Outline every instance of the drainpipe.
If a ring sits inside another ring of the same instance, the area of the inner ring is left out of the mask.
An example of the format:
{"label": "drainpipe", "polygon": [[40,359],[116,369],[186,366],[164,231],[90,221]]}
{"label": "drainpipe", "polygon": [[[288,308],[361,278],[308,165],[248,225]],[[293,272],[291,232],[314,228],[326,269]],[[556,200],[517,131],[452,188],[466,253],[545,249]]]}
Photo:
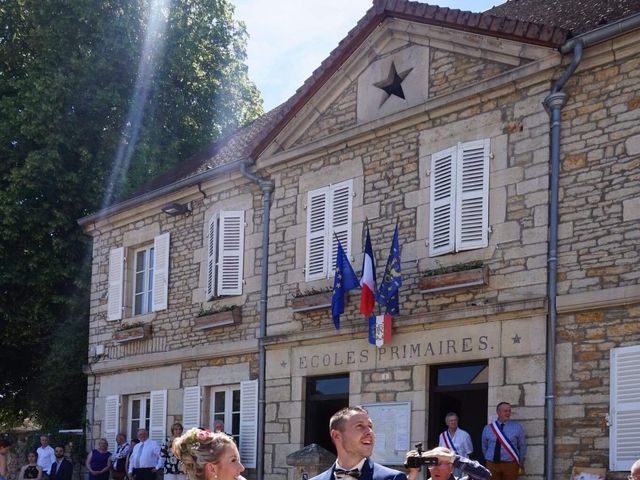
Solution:
{"label": "drainpipe", "polygon": [[548,309],[547,324],[546,365],[545,422],[545,480],[552,480],[554,473],[555,366],[556,329],[557,321],[556,299],[557,295],[557,262],[559,190],[560,144],[561,111],[567,100],[567,94],[562,90],[570,77],[575,71],[582,58],[583,49],[587,46],[608,40],[640,27],[640,12],[575,37],[568,41],[559,49],[562,54],[573,53],[573,58],[561,76],[555,83],[543,103],[550,117],[550,198],[549,215],[547,301]]}
{"label": "drainpipe", "polygon": [[561,76],[555,83],[550,93],[545,99],[543,103],[550,117],[550,197],[549,218],[547,300],[548,309],[547,322],[546,369],[545,420],[545,480],[552,480],[554,473],[554,436],[555,402],[555,354],[557,313],[556,308],[557,282],[558,209],[559,203],[558,199],[559,183],[561,111],[567,100],[567,94],[562,90],[568,79],[575,71],[581,59],[584,44],[581,40],[573,44],[573,59]]}
{"label": "drainpipe", "polygon": [[274,181],[261,177],[247,170],[247,165],[254,162],[249,161],[240,164],[240,172],[247,178],[258,185],[262,192],[263,209],[262,218],[262,226],[263,230],[262,241],[261,276],[259,319],[259,335],[258,339],[259,347],[258,401],[257,449],[256,468],[256,476],[259,480],[264,478],[264,453],[265,395],[266,352],[264,342],[266,336],[267,314],[268,266],[270,212],[271,196],[274,190]]}

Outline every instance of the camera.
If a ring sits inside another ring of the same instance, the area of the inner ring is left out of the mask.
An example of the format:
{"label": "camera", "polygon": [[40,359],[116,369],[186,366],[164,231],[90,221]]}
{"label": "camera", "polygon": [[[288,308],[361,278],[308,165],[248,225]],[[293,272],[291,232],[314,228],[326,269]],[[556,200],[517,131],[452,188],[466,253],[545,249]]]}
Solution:
{"label": "camera", "polygon": [[423,465],[428,467],[438,465],[438,457],[423,457],[422,443],[418,443],[414,446],[418,454],[419,455],[414,456],[410,456],[406,458],[405,468],[421,468]]}

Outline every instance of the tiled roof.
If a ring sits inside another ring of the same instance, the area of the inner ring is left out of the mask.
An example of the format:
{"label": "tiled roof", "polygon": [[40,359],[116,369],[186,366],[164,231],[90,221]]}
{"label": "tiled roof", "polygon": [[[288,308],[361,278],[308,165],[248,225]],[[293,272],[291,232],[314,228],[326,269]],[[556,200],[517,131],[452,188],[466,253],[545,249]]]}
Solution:
{"label": "tiled roof", "polygon": [[568,30],[574,35],[586,32],[600,26],[640,11],[640,0],[508,0],[503,4],[493,7],[484,13],[530,22],[541,22]]}
{"label": "tiled roof", "polygon": [[175,167],[158,176],[135,191],[130,197],[135,197],[186,178],[194,176],[216,167],[232,162],[249,158],[251,142],[260,132],[264,130],[278,113],[286,106],[285,102],[247,125],[233,132],[229,135],[219,140],[190,158],[181,162]]}

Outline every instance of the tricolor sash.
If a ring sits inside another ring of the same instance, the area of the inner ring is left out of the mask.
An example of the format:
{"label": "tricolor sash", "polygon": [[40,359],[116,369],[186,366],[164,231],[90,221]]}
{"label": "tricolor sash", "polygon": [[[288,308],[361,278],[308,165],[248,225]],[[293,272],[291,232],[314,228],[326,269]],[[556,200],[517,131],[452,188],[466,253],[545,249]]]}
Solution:
{"label": "tricolor sash", "polygon": [[504,434],[500,428],[498,423],[499,422],[495,421],[490,424],[491,428],[497,439],[508,454],[512,457],[513,461],[519,464],[521,463],[517,449],[515,447]]}
{"label": "tricolor sash", "polygon": [[448,430],[445,430],[441,435],[441,440],[450,451],[451,449],[454,453],[459,454],[459,451],[458,451]]}

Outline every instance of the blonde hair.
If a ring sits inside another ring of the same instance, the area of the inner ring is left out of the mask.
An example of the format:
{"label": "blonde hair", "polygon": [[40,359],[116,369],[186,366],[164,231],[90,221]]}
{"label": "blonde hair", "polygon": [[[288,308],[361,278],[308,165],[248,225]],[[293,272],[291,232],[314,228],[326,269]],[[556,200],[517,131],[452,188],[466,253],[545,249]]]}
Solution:
{"label": "blonde hair", "polygon": [[205,464],[210,463],[215,464],[219,462],[226,448],[230,445],[235,445],[233,438],[222,432],[214,433],[204,429],[196,428],[191,428],[181,436],[177,438],[173,441],[173,450],[175,455],[182,463],[185,471],[191,480],[202,480],[205,478],[204,469]]}

